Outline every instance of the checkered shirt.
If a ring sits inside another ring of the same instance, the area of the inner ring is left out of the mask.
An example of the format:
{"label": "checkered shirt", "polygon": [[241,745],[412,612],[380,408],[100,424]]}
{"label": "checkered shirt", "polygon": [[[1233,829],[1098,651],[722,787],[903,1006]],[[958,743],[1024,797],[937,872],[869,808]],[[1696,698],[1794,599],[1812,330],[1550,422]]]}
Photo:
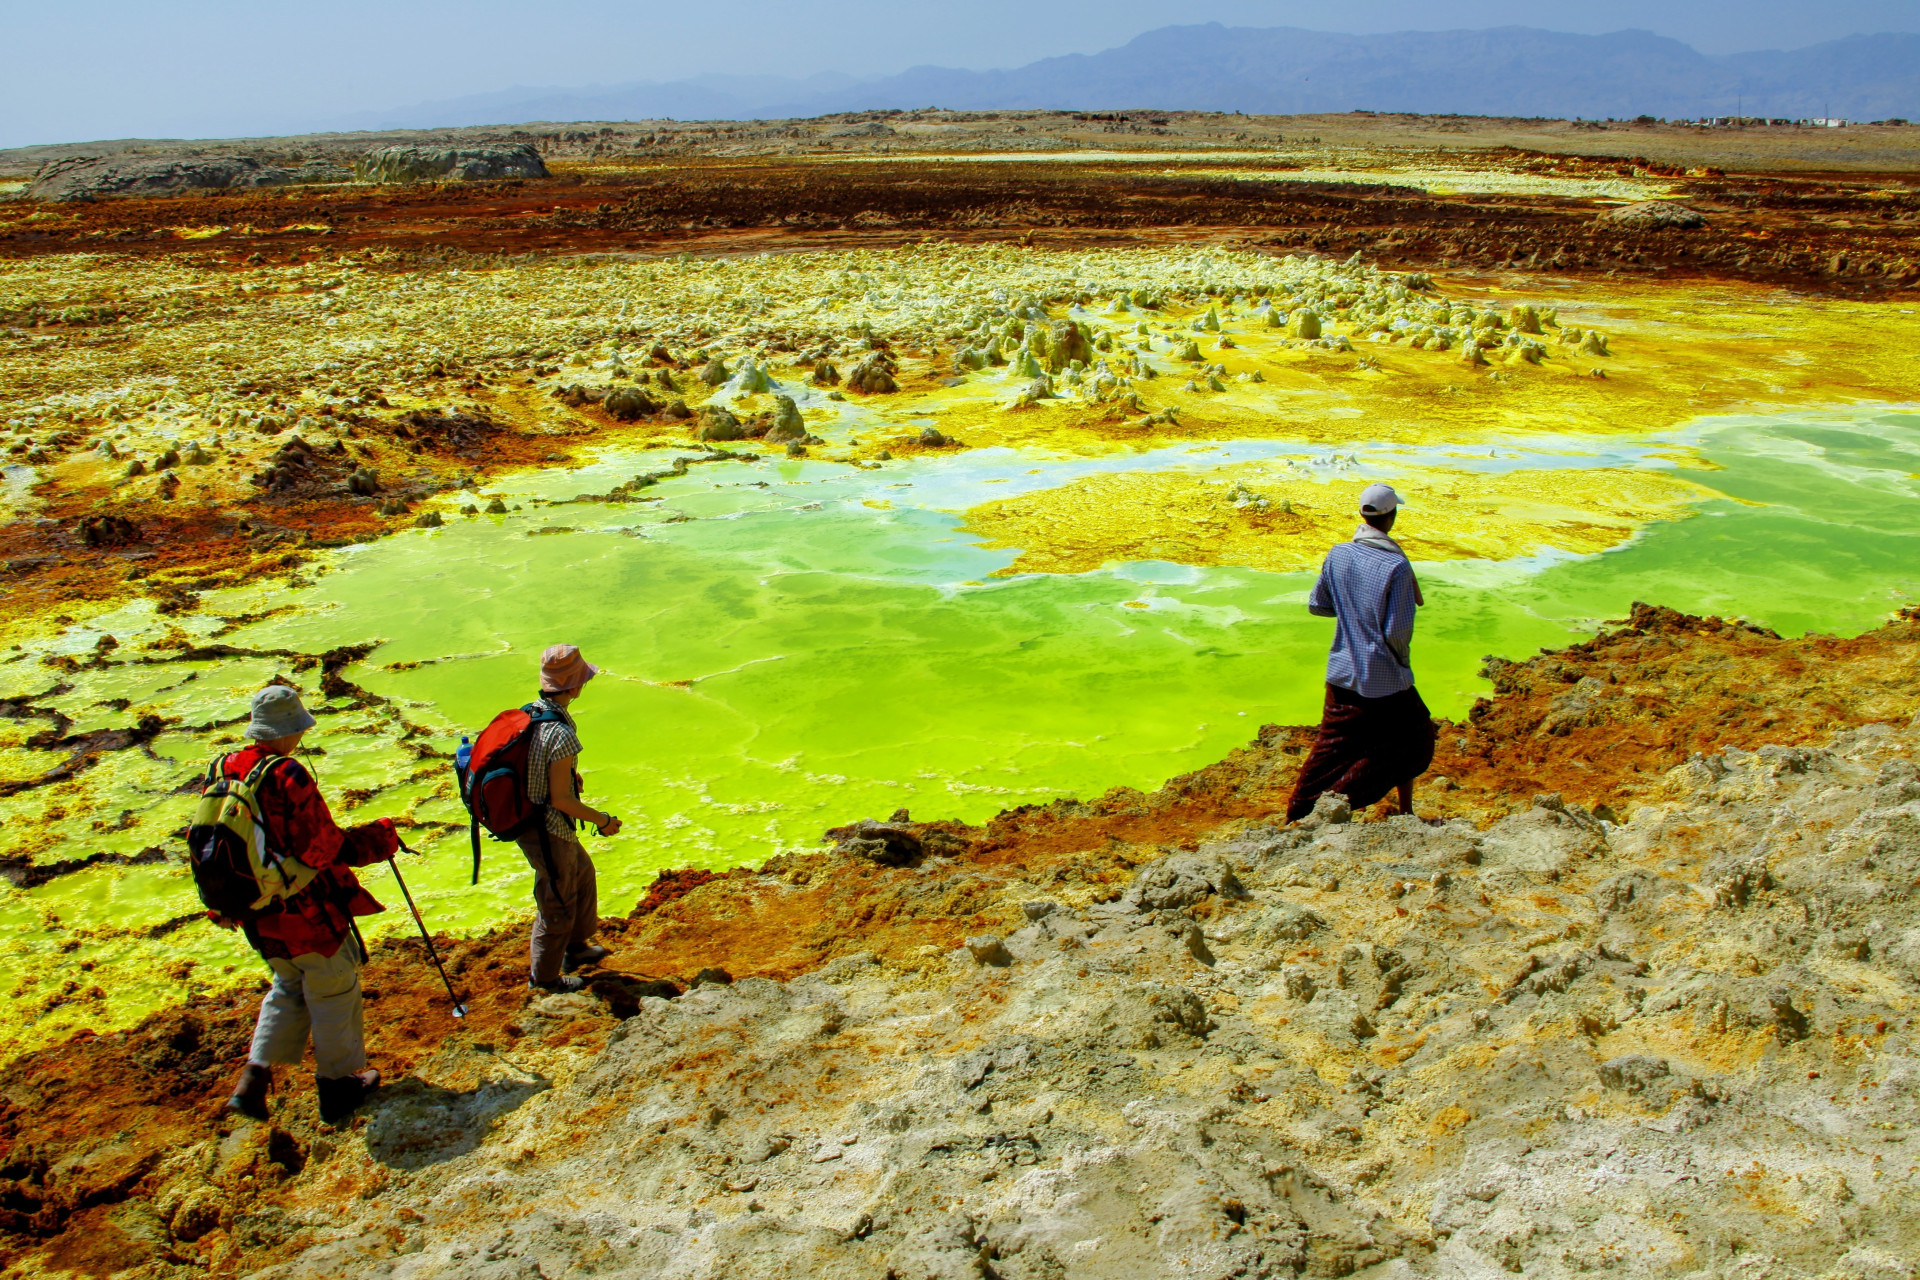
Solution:
{"label": "checkered shirt", "polygon": [[1414,630],[1417,584],[1406,555],[1383,539],[1358,539],[1335,546],[1328,554],[1307,606],[1313,614],[1337,619],[1326,672],[1326,682],[1370,698],[1385,697],[1413,686],[1409,647]]}
{"label": "checkered shirt", "polygon": [[[552,760],[578,757],[582,749],[573,720],[565,709],[543,697],[540,704],[557,713],[559,720],[538,726],[529,754],[527,778],[528,801],[537,805],[545,805],[549,797],[549,773]],[[555,808],[546,810],[547,829],[554,834],[571,835],[575,828],[575,821]]]}

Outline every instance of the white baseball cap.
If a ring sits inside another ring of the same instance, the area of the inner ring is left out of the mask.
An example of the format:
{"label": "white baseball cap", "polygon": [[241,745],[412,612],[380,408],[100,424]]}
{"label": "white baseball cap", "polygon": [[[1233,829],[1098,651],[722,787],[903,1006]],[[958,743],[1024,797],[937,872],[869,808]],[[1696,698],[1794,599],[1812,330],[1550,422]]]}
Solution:
{"label": "white baseball cap", "polygon": [[1385,515],[1406,504],[1390,485],[1382,483],[1376,483],[1367,487],[1360,496],[1360,510],[1363,515]]}

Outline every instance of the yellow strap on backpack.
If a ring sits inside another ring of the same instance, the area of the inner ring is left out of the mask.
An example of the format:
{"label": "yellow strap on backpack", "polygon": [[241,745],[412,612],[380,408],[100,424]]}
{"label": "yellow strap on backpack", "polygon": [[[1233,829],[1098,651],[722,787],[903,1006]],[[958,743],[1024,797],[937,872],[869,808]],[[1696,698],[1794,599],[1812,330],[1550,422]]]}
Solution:
{"label": "yellow strap on backpack", "polygon": [[237,837],[247,851],[249,867],[261,894],[250,906],[251,911],[262,911],[277,900],[287,900],[307,888],[319,872],[294,856],[269,849],[266,838],[266,827],[259,801],[259,791],[267,770],[284,757],[269,756],[251,770],[244,780],[234,780],[224,776],[224,755],[209,769],[210,783],[203,797],[193,825],[223,825]]}

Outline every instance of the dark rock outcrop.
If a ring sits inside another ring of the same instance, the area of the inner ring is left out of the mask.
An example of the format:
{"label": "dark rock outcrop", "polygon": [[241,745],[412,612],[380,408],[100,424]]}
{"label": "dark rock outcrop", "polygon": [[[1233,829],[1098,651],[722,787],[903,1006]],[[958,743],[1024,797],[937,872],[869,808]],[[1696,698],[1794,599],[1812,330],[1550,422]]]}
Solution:
{"label": "dark rock outcrop", "polygon": [[881,823],[868,819],[846,827],[831,829],[828,834],[836,839],[836,847],[840,852],[864,858],[882,865],[904,865],[917,861],[925,850],[919,834],[903,823]]}
{"label": "dark rock outcrop", "polygon": [[794,400],[790,396],[775,396],[775,409],[771,425],[764,437],[771,443],[803,443],[808,433],[801,415]]}
{"label": "dark rock outcrop", "polygon": [[269,165],[251,156],[224,155],[220,156],[137,156],[68,158],[45,165],[36,173],[25,194],[27,198],[51,201],[82,201],[117,196],[165,196],[197,190],[270,187],[308,183],[342,182],[349,179],[347,170],[320,160],[292,168]]}
{"label": "dark rock outcrop", "polygon": [[530,143],[455,148],[413,147],[389,147],[367,153],[354,165],[354,176],[362,181],[388,183],[431,181],[467,181],[518,178],[542,178],[550,176],[546,166]]}
{"label": "dark rock outcrop", "polygon": [[643,391],[635,387],[623,387],[611,391],[602,403],[609,416],[621,421],[630,421],[659,411],[660,405]]}
{"label": "dark rock outcrop", "polygon": [[737,417],[726,408],[716,405],[704,405],[699,410],[697,416],[698,425],[695,432],[696,439],[707,441],[736,441],[746,438],[747,432]]}
{"label": "dark rock outcrop", "polygon": [[894,376],[896,364],[883,353],[876,351],[861,360],[848,374],[846,384],[849,389],[870,394],[888,393],[898,389],[898,384]]}

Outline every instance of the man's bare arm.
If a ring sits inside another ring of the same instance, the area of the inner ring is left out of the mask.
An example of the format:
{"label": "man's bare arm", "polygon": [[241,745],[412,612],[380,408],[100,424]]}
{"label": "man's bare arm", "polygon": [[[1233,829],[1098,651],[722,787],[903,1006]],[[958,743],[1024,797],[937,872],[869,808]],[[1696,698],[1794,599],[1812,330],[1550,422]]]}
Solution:
{"label": "man's bare arm", "polygon": [[616,834],[620,828],[620,821],[611,815],[601,813],[587,806],[576,794],[574,784],[574,763],[577,757],[554,758],[549,765],[549,805],[567,816],[590,824],[603,835]]}

